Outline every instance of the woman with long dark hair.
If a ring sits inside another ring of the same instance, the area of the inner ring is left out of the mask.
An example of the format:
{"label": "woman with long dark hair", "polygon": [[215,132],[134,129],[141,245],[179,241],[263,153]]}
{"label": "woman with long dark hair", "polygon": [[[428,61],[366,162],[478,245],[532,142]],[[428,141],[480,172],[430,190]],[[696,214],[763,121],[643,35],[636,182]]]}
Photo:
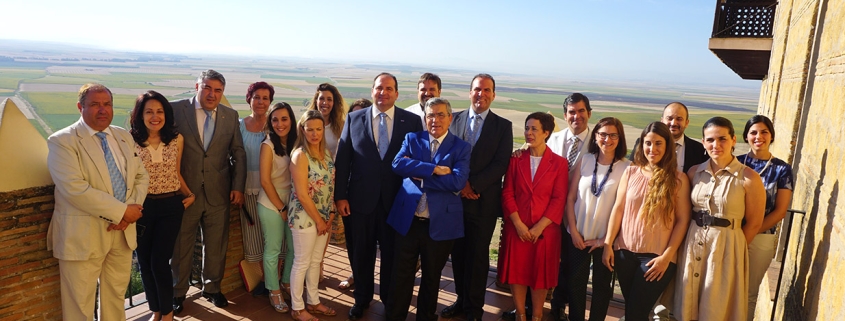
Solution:
{"label": "woman with long dark hair", "polygon": [[[281,282],[286,290],[289,286],[291,268],[294,257],[292,236],[287,222],[291,189],[291,181],[289,168],[290,160],[290,153],[298,135],[294,127],[296,123],[292,108],[289,104],[282,102],[274,105],[268,114],[264,131],[268,134],[261,145],[259,167],[261,190],[258,196],[258,212],[264,237],[263,267],[264,271],[265,286],[270,292],[270,301],[275,310],[282,313],[288,312],[289,308],[283,299],[279,275],[280,269],[282,273]],[[279,266],[279,256],[284,253],[283,267]]]}
{"label": "woman with long dark hair", "polygon": [[172,107],[165,97],[152,90],[138,96],[130,117],[131,133],[136,144],[136,153],[141,159],[150,177],[148,193],[143,205],[143,215],[136,223],[138,244],[136,250],[140,272],[150,310],[153,312],[153,320],[162,320],[169,321],[173,319],[173,284],[170,263],[175,243],[181,227],[183,211],[195,201],[195,196],[188,188],[180,172],[184,138],[175,129]]}
{"label": "woman with long dark hair", "polygon": [[619,184],[604,243],[612,246],[604,246],[602,262],[611,271],[615,271],[625,300],[625,320],[630,321],[647,321],[652,308],[677,271],[677,250],[684,238],[689,221],[689,185],[687,177],[677,169],[673,138],[668,126],[660,122],[653,122],[646,126],[634,148],[632,164],[624,172]]}
{"label": "woman with long dark hair", "polygon": [[703,144],[710,157],[708,161],[691,168],[688,173],[692,187],[691,192],[693,224],[689,224],[686,240],[680,250],[678,263],[679,271],[676,281],[674,316],[679,320],[746,320],[748,308],[748,274],[749,269],[748,246],[759,232],[762,224],[766,200],[765,191],[760,175],[753,169],[742,164],[733,155],[736,138],[732,123],[724,117],[713,117],[703,124]]}

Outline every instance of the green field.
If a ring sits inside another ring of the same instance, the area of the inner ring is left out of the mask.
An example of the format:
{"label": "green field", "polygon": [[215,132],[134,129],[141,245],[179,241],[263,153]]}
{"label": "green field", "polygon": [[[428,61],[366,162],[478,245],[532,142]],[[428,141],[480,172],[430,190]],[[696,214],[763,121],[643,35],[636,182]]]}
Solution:
{"label": "green field", "polygon": [[95,82],[114,88],[143,89],[154,89],[169,88],[171,87],[157,86],[151,83],[169,80],[191,80],[195,77],[188,75],[170,74],[124,73],[112,73],[107,75],[87,74],[52,74],[42,78],[30,80],[26,80],[25,83],[54,84],[72,84],[74,85]]}
{"label": "green field", "polygon": [[34,79],[42,77],[46,74],[46,71],[42,70],[25,69],[9,68],[2,68],[0,71],[0,89],[16,90],[20,81],[25,80]]}

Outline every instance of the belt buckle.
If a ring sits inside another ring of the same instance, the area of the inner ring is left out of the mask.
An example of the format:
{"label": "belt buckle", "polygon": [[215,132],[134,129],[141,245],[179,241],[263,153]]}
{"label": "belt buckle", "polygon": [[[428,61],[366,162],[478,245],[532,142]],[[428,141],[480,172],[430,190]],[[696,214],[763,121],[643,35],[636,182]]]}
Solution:
{"label": "belt buckle", "polygon": [[702,211],[701,214],[701,220],[703,227],[705,227],[712,226],[714,221],[714,217],[709,214],[709,211]]}

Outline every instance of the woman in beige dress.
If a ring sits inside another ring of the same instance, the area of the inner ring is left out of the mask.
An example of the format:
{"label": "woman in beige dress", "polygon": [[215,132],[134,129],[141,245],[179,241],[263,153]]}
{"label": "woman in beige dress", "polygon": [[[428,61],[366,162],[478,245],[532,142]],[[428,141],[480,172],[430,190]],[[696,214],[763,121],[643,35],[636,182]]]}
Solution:
{"label": "woman in beige dress", "polygon": [[674,314],[678,321],[697,320],[745,320],[748,309],[748,275],[749,271],[748,246],[761,228],[766,197],[761,178],[754,170],[742,164],[731,154],[737,141],[731,121],[722,117],[714,117],[705,122],[703,129],[703,144],[711,159],[690,169],[688,173],[692,188],[693,221],[689,227],[685,243],[680,249],[676,282]]}

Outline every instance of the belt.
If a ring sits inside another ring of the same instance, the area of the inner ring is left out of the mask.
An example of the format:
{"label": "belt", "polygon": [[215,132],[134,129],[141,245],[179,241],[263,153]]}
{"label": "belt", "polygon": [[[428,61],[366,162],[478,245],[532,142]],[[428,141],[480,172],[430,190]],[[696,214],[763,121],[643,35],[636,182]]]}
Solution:
{"label": "belt", "polygon": [[692,212],[693,219],[699,227],[704,227],[710,226],[725,227],[730,227],[732,224],[731,220],[726,219],[717,217],[710,215],[708,211],[700,211],[698,212]]}
{"label": "belt", "polygon": [[418,216],[414,216],[414,219],[417,221],[423,222],[427,222],[431,219],[424,217]]}
{"label": "belt", "polygon": [[176,191],[177,192],[173,192],[158,194],[149,194],[148,193],[147,198],[152,199],[162,199],[176,196],[181,194],[180,192]]}

